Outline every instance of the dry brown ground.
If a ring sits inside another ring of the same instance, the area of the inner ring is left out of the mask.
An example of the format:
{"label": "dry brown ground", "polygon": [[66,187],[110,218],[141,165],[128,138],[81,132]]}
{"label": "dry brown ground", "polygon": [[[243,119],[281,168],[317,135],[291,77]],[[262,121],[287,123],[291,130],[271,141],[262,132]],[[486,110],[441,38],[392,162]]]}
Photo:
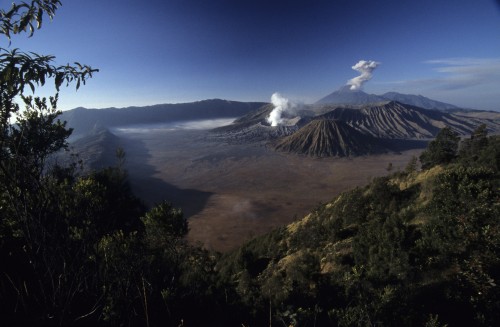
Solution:
{"label": "dry brown ground", "polygon": [[134,192],[150,204],[166,199],[183,208],[189,220],[190,231],[187,239],[193,243],[201,243],[207,248],[224,252],[233,249],[248,239],[289,223],[303,216],[320,203],[328,201],[341,192],[365,184],[373,177],[387,174],[387,167],[390,161],[395,169],[403,169],[414,154],[418,156],[421,150],[412,150],[399,154],[390,154],[352,158],[334,158],[320,159],[280,153],[261,145],[230,145],[204,141],[205,131],[172,131],[138,132],[117,133],[129,142],[123,144],[127,153],[127,162]]}

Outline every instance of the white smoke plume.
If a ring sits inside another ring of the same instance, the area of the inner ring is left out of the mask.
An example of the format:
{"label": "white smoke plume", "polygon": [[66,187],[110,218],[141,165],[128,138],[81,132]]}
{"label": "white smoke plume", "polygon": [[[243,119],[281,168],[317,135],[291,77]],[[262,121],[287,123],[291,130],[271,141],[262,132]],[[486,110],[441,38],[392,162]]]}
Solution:
{"label": "white smoke plume", "polygon": [[288,99],[285,98],[278,93],[277,92],[271,95],[271,101],[274,106],[274,108],[267,119],[267,120],[271,125],[272,126],[277,126],[283,122],[282,115],[284,111],[286,111],[292,107]]}
{"label": "white smoke plume", "polygon": [[350,90],[359,90],[365,82],[371,79],[373,71],[377,68],[380,63],[375,61],[367,60],[369,61],[361,60],[355,65],[351,68],[361,73],[361,75],[349,80],[346,85],[351,85]]}

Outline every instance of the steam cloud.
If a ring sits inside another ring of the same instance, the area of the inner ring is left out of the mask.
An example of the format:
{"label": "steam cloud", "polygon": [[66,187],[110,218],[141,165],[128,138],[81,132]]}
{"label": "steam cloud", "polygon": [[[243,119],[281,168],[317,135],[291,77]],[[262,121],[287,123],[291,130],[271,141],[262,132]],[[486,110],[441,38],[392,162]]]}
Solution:
{"label": "steam cloud", "polygon": [[277,126],[283,122],[282,115],[284,111],[286,111],[292,107],[288,99],[284,98],[277,92],[271,95],[271,101],[274,106],[274,108],[267,119],[267,120],[271,125],[272,126]]}
{"label": "steam cloud", "polygon": [[355,65],[351,68],[361,73],[361,75],[349,80],[346,85],[351,85],[350,90],[359,90],[365,82],[372,78],[372,72],[377,68],[380,63],[375,61],[367,60],[369,61],[361,60]]}

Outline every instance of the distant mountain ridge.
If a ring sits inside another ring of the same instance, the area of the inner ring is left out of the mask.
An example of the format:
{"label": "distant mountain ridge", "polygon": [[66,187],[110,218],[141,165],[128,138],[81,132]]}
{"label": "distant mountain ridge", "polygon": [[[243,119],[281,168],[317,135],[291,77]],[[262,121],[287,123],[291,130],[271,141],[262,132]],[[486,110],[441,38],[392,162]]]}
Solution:
{"label": "distant mountain ridge", "polygon": [[489,131],[494,132],[500,132],[500,122],[496,120],[461,116],[442,111],[425,109],[395,101],[384,101],[377,104],[373,104],[353,106],[343,106],[332,104],[323,104],[319,112],[315,106],[311,106],[308,114],[302,112],[295,117],[291,116],[286,117],[287,124],[274,127],[269,125],[266,120],[273,109],[273,105],[268,104],[236,120],[230,125],[214,129],[212,139],[235,143],[258,142],[270,142],[277,150],[320,157],[335,156],[353,156],[392,151],[398,152],[407,149],[424,147],[426,142],[435,137],[442,128],[449,126],[461,135],[470,135],[480,124],[487,124]]}
{"label": "distant mountain ridge", "polygon": [[388,92],[381,95],[369,94],[359,90],[350,90],[350,86],[345,86],[322,98],[315,103],[318,105],[332,104],[341,105],[353,105],[360,106],[358,105],[378,104],[389,101],[394,101],[426,109],[444,110],[459,109],[457,106],[425,97],[421,95],[405,94],[394,92]]}
{"label": "distant mountain ridge", "polygon": [[[478,126],[483,122],[477,119],[461,117],[440,111],[423,109],[418,107],[405,104],[394,101],[383,104],[366,106],[360,109],[346,108],[331,106],[331,110],[319,117],[327,119],[335,119],[344,121],[349,125],[361,132],[378,138],[395,139],[429,139],[434,137],[444,126],[449,126],[462,135],[468,135]],[[499,128],[498,124],[494,124],[495,128]]]}
{"label": "distant mountain ridge", "polygon": [[397,152],[406,149],[420,147],[427,141],[436,136],[440,129],[448,126],[462,135],[470,135],[481,123],[486,123],[491,131],[500,131],[500,123],[493,121],[462,117],[436,110],[429,110],[392,101],[376,105],[370,105],[359,108],[350,108],[330,106],[327,113],[317,116],[308,124],[300,128],[294,133],[278,141],[275,145],[276,150],[319,157],[338,156],[336,157],[355,156],[393,151]]}
{"label": "distant mountain ridge", "polygon": [[60,119],[67,121],[69,127],[74,128],[76,134],[82,134],[99,127],[112,127],[129,125],[134,124],[147,124],[174,121],[240,117],[266,104],[262,102],[242,102],[216,99],[212,99],[188,103],[170,104],[162,104],[150,106],[139,107],[92,109],[78,108],[63,112]]}
{"label": "distant mountain ridge", "polygon": [[[239,102],[215,99],[181,104],[170,104],[142,107],[95,109],[78,108],[63,113],[62,119],[68,121],[69,127],[75,128],[77,136],[74,140],[84,137],[85,139],[75,144],[77,148],[87,149],[96,154],[115,151],[104,151],[95,145],[102,142],[110,146],[106,149],[115,148],[118,142],[109,131],[90,134],[86,139],[85,136],[90,131],[137,124],[149,124],[178,121],[238,117],[232,124],[214,129],[207,137],[212,140],[233,143],[254,143],[261,142],[269,144],[278,150],[320,157],[335,156],[339,157],[354,156],[392,151],[401,151],[405,149],[419,147],[424,143],[436,136],[440,129],[448,126],[462,135],[468,135],[481,124],[486,123],[490,132],[500,132],[500,124],[499,120],[467,116],[462,116],[438,110],[431,110],[390,100],[379,101],[380,97],[367,94],[361,91],[352,91],[344,87],[333,95],[340,99],[358,101],[356,105],[321,104],[320,107],[314,106],[303,107],[299,110],[283,111],[282,116],[284,124],[271,127],[267,119],[274,108],[273,104],[258,102]],[[393,97],[401,96],[416,101],[434,101],[424,97],[389,93]],[[377,99],[376,103],[361,104]],[[114,158],[108,157],[103,160],[109,162]],[[429,106],[435,102],[427,102]]]}
{"label": "distant mountain ridge", "polygon": [[446,110],[453,109],[458,109],[459,107],[448,103],[442,102],[425,97],[421,95],[403,94],[395,92],[388,92],[381,95],[381,97],[391,100],[415,106],[426,109]]}

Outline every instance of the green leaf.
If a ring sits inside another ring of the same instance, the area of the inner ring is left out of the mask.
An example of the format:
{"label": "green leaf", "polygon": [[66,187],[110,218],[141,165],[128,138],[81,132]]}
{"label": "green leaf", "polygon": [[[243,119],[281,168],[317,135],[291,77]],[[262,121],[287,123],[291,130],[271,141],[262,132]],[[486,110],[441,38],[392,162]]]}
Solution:
{"label": "green leaf", "polygon": [[36,19],[37,23],[37,29],[40,29],[42,26],[43,12],[42,8],[39,8]]}
{"label": "green leaf", "polygon": [[55,86],[57,91],[59,91],[60,86],[61,86],[64,79],[64,74],[59,72],[58,72],[55,77]]}
{"label": "green leaf", "polygon": [[35,89],[34,84],[30,81],[29,80],[28,84],[30,87],[33,93],[35,93]]}

